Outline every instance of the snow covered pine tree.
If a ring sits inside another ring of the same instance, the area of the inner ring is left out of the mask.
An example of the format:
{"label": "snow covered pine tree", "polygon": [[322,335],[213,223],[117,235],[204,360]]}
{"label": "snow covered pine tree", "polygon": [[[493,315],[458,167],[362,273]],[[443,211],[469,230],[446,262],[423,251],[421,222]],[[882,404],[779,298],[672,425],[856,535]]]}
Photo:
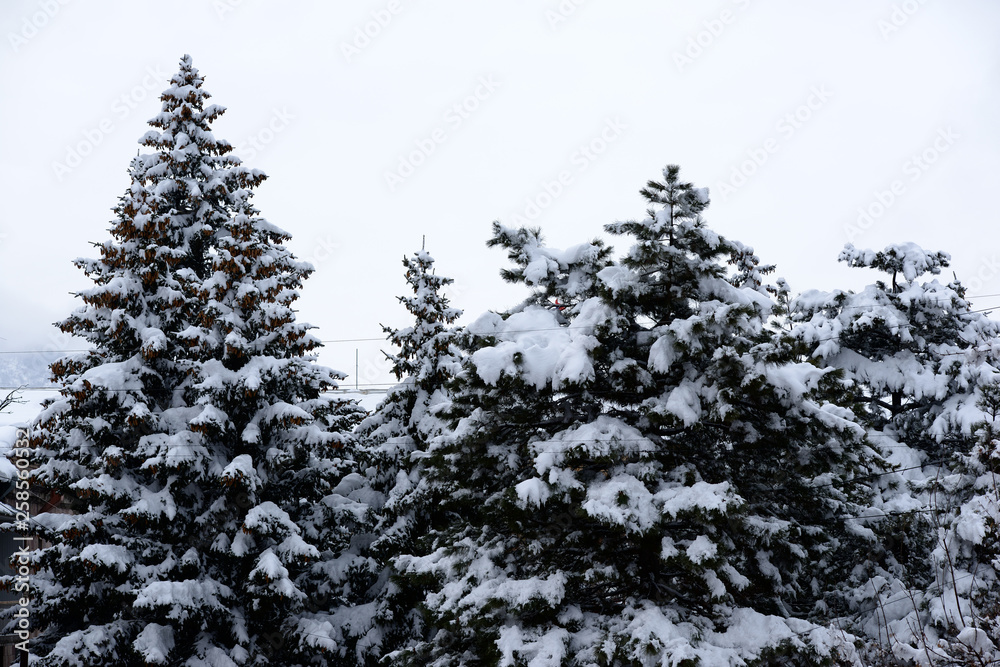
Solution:
{"label": "snow covered pine tree", "polygon": [[[433,526],[417,552],[397,559],[404,576],[437,582],[425,601],[430,627],[426,639],[397,657],[411,665],[614,665],[825,664],[856,661],[852,645],[807,618],[822,617],[822,595],[842,544],[858,538],[847,527],[867,503],[866,488],[851,481],[879,464],[850,413],[823,398],[840,384],[835,373],[793,358],[793,342],[778,337],[765,325],[775,307],[760,279],[765,271],[750,249],[712,233],[701,218],[708,194],[679,180],[677,166],[668,166],[662,182],[652,182],[641,192],[651,205],[646,220],[608,225],[609,233],[633,235],[638,241],[620,263],[608,263],[607,250],[597,241],[560,252],[543,247],[538,231],[495,228],[492,244],[507,248],[517,267],[503,275],[542,292],[509,313],[484,315],[467,328],[471,352],[454,398],[455,433],[431,444],[425,477],[445,502],[442,525]],[[728,277],[725,261],[737,267]]]}
{"label": "snow covered pine tree", "polygon": [[229,143],[215,139],[209,127],[225,108],[204,103],[209,96],[188,55],[160,98],[163,108],[139,142],[153,151],[134,158],[130,167],[131,186],[117,205],[111,240],[98,245],[100,259],[76,261],[96,285],[78,294],[84,304],[59,326],[94,345],[90,352],[65,357],[51,366],[62,396],[45,405],[33,434],[34,481],[71,498],[76,515],[44,514],[38,517],[38,535],[53,544],[34,553],[32,624],[42,631],[31,649],[43,665],[184,665],[192,667],[317,664],[317,656],[341,653],[340,629],[331,624],[326,608],[348,603],[339,579],[369,568],[348,551],[351,522],[366,509],[348,496],[359,477],[351,472],[352,428],[362,413],[355,404],[323,393],[336,386],[337,373],[316,365],[308,353],[320,344],[296,318],[291,307],[312,267],[297,261],[282,245],[290,236],[260,217],[249,201],[264,173],[241,166]]}
{"label": "snow covered pine tree", "polygon": [[849,614],[857,632],[876,640],[875,649],[899,659],[950,665],[976,647],[984,656],[989,652],[974,631],[984,607],[995,608],[999,588],[987,546],[992,539],[996,490],[986,454],[994,445],[997,412],[980,409],[1000,379],[1000,324],[973,310],[965,297],[965,288],[956,280],[946,284],[932,278],[949,265],[948,253],[928,251],[913,243],[899,243],[876,252],[847,245],[838,258],[850,266],[878,271],[882,278],[857,292],[809,290],[790,302],[793,335],[808,345],[810,356],[843,371],[853,394],[849,402],[875,443],[898,471],[872,480],[877,493],[869,524],[880,538],[845,581]]}
{"label": "snow covered pine tree", "polygon": [[462,311],[452,307],[442,290],[454,280],[435,274],[433,257],[425,249],[403,260],[406,281],[413,294],[399,297],[399,301],[413,317],[413,325],[400,329],[383,327],[391,342],[400,352],[388,356],[399,384],[389,390],[377,409],[359,427],[360,445],[364,452],[362,459],[369,467],[372,488],[382,500],[374,513],[377,517],[371,551],[382,567],[382,585],[377,592],[372,614],[372,631],[368,642],[379,649],[365,659],[397,649],[422,632],[423,622],[418,612],[422,596],[422,587],[412,586],[394,576],[393,559],[400,553],[413,553],[417,539],[425,532],[438,508],[439,501],[429,494],[423,478],[423,461],[430,442],[448,431],[448,423],[437,414],[450,406],[450,397],[446,388],[461,367],[461,351],[457,344],[458,331],[451,327]]}

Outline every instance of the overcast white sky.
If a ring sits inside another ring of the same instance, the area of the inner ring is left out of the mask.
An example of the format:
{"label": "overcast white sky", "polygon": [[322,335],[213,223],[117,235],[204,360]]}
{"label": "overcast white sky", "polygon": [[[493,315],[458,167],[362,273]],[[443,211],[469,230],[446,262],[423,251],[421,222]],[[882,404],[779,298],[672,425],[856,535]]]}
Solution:
{"label": "overcast white sky", "polygon": [[[293,234],[292,249],[318,269],[303,290],[299,313],[326,340],[381,337],[380,323],[401,326],[408,320],[395,298],[404,288],[400,261],[426,238],[440,273],[457,279],[452,302],[471,317],[518,302],[523,293],[499,280],[504,254],[484,247],[492,220],[540,225],[554,247],[572,245],[601,234],[603,224],[644,214],[638,189],[667,163],[679,163],[686,179],[711,189],[710,226],[751,246],[798,290],[860,287],[874,276],[836,265],[844,242],[875,248],[906,240],[949,252],[977,307],[1000,305],[1000,245],[997,230],[997,178],[1000,173],[1000,4],[986,0],[696,1],[524,0],[387,0],[352,2],[3,0],[0,17],[0,255],[1,351],[75,345],[54,337],[52,325],[77,305],[70,293],[88,285],[71,260],[95,254],[89,243],[107,239],[112,209],[127,185],[127,166],[181,54],[190,53],[216,103],[229,107],[214,133],[234,144],[245,163],[269,173],[255,200],[265,217]],[[320,360],[352,375],[360,349],[359,385],[388,381],[376,342],[331,342]]]}

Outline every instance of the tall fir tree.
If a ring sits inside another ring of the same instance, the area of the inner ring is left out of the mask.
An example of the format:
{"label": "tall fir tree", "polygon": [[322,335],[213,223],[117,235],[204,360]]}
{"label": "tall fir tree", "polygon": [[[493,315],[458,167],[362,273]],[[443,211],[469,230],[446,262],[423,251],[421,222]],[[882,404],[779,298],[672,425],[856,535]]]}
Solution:
{"label": "tall fir tree", "polygon": [[455,281],[434,272],[435,259],[425,249],[403,259],[406,282],[413,294],[397,297],[413,319],[412,325],[400,329],[383,327],[390,341],[399,351],[387,355],[398,384],[388,391],[386,397],[358,429],[372,488],[380,500],[374,512],[372,554],[380,564],[382,576],[370,613],[372,630],[367,641],[371,648],[363,658],[374,664],[377,657],[406,645],[423,631],[424,623],[417,610],[422,598],[422,587],[408,585],[395,576],[393,559],[400,553],[413,553],[416,542],[432,520],[431,515],[437,512],[437,499],[430,494],[423,478],[423,461],[430,442],[446,433],[449,425],[438,413],[448,409],[450,402],[449,385],[461,368],[461,351],[458,345],[459,331],[453,326],[462,311],[451,306],[443,290]]}
{"label": "tall fir tree", "polygon": [[35,483],[57,490],[71,502],[75,513],[38,516],[38,536],[52,544],[34,553],[33,623],[42,631],[32,646],[42,665],[117,665],[160,664],[217,667],[253,664],[308,665],[343,650],[327,608],[350,603],[349,571],[367,567],[350,549],[351,524],[360,504],[352,496],[352,428],[362,412],[355,404],[329,395],[340,375],[313,363],[318,341],[291,308],[311,267],[296,260],[283,245],[290,235],[261,218],[250,197],[266,175],[240,165],[229,144],[212,136],[211,125],[225,109],[205,102],[210,97],[188,55],[160,98],[163,107],[140,142],[149,151],[131,160],[129,188],[116,207],[111,239],[97,246],[100,258],[76,261],[95,285],[77,294],[84,304],[59,326],[93,345],[91,352],[65,357],[51,366],[61,396],[46,403],[32,436]]}
{"label": "tall fir tree", "polygon": [[[833,637],[803,618],[822,615],[824,585],[837,569],[836,554],[865,530],[852,522],[868,499],[853,477],[879,465],[849,412],[824,400],[839,383],[835,373],[791,358],[792,343],[771,336],[766,323],[774,308],[761,277],[767,272],[750,249],[708,230],[700,214],[708,202],[707,193],[682,182],[674,165],[641,192],[652,206],[645,220],[608,225],[609,233],[634,235],[636,243],[620,263],[611,263],[599,241],[564,252],[544,248],[536,231],[495,228],[491,245],[506,247],[516,266],[503,276],[537,290],[534,296],[510,313],[485,315],[467,327],[470,353],[454,399],[455,432],[431,445],[426,477],[442,499],[444,523],[430,527],[420,552],[397,559],[403,575],[435,585],[425,601],[430,628],[427,638],[399,656],[406,664],[648,665],[797,660],[797,664],[838,660]],[[743,641],[766,628],[767,641]]]}

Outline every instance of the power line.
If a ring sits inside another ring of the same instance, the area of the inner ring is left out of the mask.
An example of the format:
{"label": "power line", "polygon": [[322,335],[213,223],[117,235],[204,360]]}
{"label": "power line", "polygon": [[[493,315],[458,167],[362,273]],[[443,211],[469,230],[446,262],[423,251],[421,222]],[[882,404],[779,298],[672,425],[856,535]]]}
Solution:
{"label": "power line", "polygon": [[[61,392],[65,387],[58,385],[50,385],[46,386],[18,386],[0,387],[0,391],[52,391]],[[129,388],[110,388],[95,386],[91,386],[91,392],[110,392],[114,393],[123,392],[138,392],[145,391],[147,387]],[[388,382],[386,383],[360,383],[356,386],[363,387],[367,387],[373,391],[377,391],[381,388],[388,389],[394,387],[398,383]],[[346,383],[344,387],[340,387],[322,392],[328,394],[353,393],[352,387],[346,385],[352,383]]]}
{"label": "power line", "polygon": [[338,339],[322,340],[319,342],[326,343],[338,343],[357,342],[380,341],[386,342],[388,338],[384,337],[363,338],[343,339]]}
{"label": "power line", "polygon": [[90,349],[52,349],[50,350],[8,350],[0,351],[0,354],[50,354],[73,353],[86,352],[93,351]]}

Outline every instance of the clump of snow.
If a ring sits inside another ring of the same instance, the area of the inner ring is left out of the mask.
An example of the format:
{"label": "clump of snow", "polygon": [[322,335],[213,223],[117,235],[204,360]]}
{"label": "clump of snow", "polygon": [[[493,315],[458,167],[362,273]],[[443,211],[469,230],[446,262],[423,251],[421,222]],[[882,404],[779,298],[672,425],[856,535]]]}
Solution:
{"label": "clump of snow", "polygon": [[497,344],[476,351],[471,357],[479,377],[489,384],[496,384],[503,375],[519,378],[538,389],[551,385],[553,389],[586,382],[595,376],[590,352],[599,344],[592,331],[599,318],[596,303],[588,311],[589,321],[577,319],[572,326],[565,326],[552,310],[536,306],[530,306],[504,320],[494,315],[484,316],[467,328],[472,333],[497,337]]}
{"label": "clump of snow", "polygon": [[173,626],[166,626],[155,623],[151,623],[140,631],[133,643],[133,647],[138,654],[142,656],[147,664],[166,664],[169,656],[175,645]]}
{"label": "clump of snow", "polygon": [[515,489],[519,503],[523,507],[532,506],[539,507],[545,503],[551,494],[547,484],[539,478],[532,478],[516,484]]}
{"label": "clump of snow", "polygon": [[127,571],[134,561],[133,555],[124,547],[116,545],[98,544],[90,544],[83,548],[77,558],[81,561],[89,564],[94,567],[106,567],[121,573]]}

